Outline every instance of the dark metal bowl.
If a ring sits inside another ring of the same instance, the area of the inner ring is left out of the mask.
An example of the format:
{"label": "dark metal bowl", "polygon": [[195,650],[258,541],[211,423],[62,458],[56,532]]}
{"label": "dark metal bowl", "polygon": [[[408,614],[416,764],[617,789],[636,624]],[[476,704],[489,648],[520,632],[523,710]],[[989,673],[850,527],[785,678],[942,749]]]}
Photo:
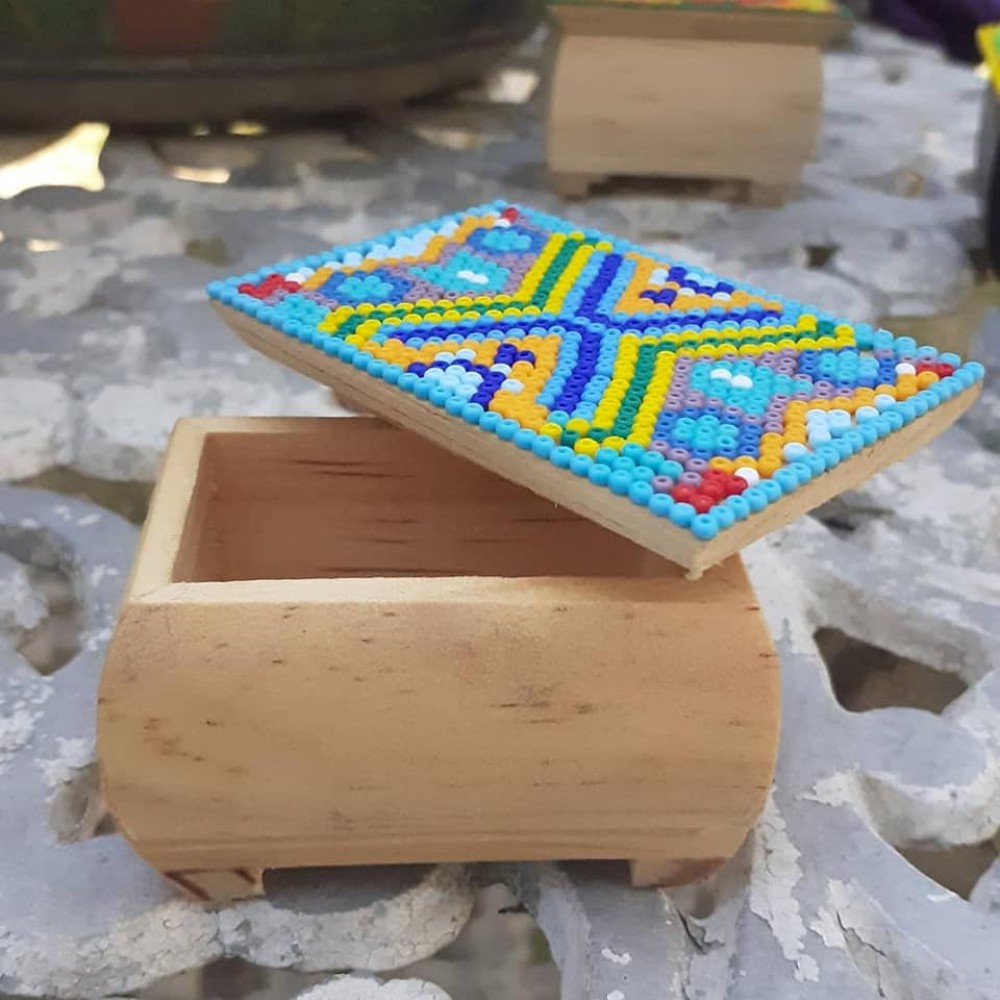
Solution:
{"label": "dark metal bowl", "polygon": [[543,0],[89,0],[0,0],[0,122],[11,124],[56,124],[91,119],[139,123],[264,117],[276,113],[306,115],[403,101],[479,77],[540,21]]}

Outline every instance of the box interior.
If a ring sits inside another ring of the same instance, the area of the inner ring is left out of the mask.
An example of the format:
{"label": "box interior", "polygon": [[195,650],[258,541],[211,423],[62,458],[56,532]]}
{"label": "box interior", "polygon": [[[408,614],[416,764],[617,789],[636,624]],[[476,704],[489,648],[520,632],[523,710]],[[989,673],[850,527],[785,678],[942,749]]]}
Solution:
{"label": "box interior", "polygon": [[280,421],[283,430],[253,432],[209,431],[205,436],[182,535],[173,565],[172,582],[419,576],[535,577],[539,576],[636,577],[681,576],[682,569],[584,518],[422,440],[372,419]]}

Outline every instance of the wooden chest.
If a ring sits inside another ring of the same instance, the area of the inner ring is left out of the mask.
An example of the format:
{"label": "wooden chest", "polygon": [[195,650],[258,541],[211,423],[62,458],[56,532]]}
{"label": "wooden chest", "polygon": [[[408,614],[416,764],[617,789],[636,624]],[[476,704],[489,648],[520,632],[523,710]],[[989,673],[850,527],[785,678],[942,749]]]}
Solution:
{"label": "wooden chest", "polygon": [[711,870],[735,851],[760,810],[771,781],[778,733],[779,679],[773,648],[739,557],[692,583],[681,568],[528,491],[387,424],[360,419],[206,419],[180,422],[168,451],[105,671],[99,705],[99,750],[107,797],[124,832],[143,858],[192,884],[219,884],[196,874],[292,866],[411,862],[616,858],[630,860],[636,883],[687,881]]}

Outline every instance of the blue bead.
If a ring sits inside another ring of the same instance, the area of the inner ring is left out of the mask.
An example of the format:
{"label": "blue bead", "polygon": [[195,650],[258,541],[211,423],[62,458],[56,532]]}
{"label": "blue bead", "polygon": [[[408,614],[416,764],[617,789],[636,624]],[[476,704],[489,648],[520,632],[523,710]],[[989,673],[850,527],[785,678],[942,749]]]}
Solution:
{"label": "blue bead", "polygon": [[744,520],[749,516],[751,509],[748,501],[747,501],[742,494],[729,496],[724,502],[724,505],[732,511],[737,520]]}
{"label": "blue bead", "polygon": [[530,450],[537,435],[535,431],[529,428],[520,428],[514,435],[513,440],[514,444],[519,448],[523,450]]}
{"label": "blue bead", "polygon": [[451,396],[451,391],[437,385],[432,387],[428,395],[429,400],[434,406],[443,407]]}
{"label": "blue bead", "polygon": [[532,443],[532,453],[541,458],[547,459],[555,447],[554,441],[546,435],[538,435]]}
{"label": "blue bead", "polygon": [[755,488],[763,492],[769,503],[774,502],[780,498],[784,492],[780,484],[772,478],[766,478],[761,480]]}
{"label": "blue bead", "polygon": [[750,487],[741,494],[742,498],[746,501],[749,506],[750,511],[755,513],[765,509],[769,502],[768,496],[759,485]]}
{"label": "blue bead", "polygon": [[608,485],[612,492],[622,496],[627,495],[633,480],[630,472],[625,470],[613,471],[608,481]]}
{"label": "blue bead", "polygon": [[485,411],[481,417],[479,426],[484,430],[488,432],[493,432],[497,427],[503,418],[500,414],[492,411]]}
{"label": "blue bead", "polygon": [[669,512],[670,520],[675,524],[681,527],[689,527],[692,523],[697,514],[694,507],[690,504],[681,502],[682,503],[674,503]]}
{"label": "blue bead", "polygon": [[590,456],[583,454],[575,454],[569,465],[570,471],[579,476],[586,478],[588,477],[589,471],[593,464],[593,460]]}
{"label": "blue bead", "polygon": [[724,502],[714,506],[711,511],[717,522],[719,529],[722,530],[732,526],[736,518],[734,511]]}
{"label": "blue bead", "polygon": [[588,472],[588,477],[591,482],[599,486],[607,486],[611,475],[611,470],[608,465],[596,462],[590,468]]}
{"label": "blue bead", "polygon": [[427,400],[434,385],[431,381],[424,379],[420,379],[414,384],[413,392],[416,397],[422,400]]}
{"label": "blue bead", "polygon": [[462,410],[465,404],[465,400],[458,396],[451,395],[445,402],[445,409],[448,414],[452,416],[460,416]]}
{"label": "blue bead", "polygon": [[650,498],[648,505],[650,510],[654,515],[662,517],[668,517],[674,505],[674,500],[669,494],[659,493],[654,493]]}
{"label": "blue bead", "polygon": [[717,535],[719,530],[719,524],[714,514],[710,513],[704,513],[696,516],[693,520],[690,527],[693,534],[701,540],[709,540]]}
{"label": "blue bead", "polygon": [[841,454],[837,447],[831,443],[822,445],[817,452],[822,456],[826,463],[827,468],[831,469],[839,465],[841,458]]}
{"label": "blue bead", "polygon": [[639,480],[634,480],[628,490],[629,499],[634,503],[640,506],[647,506],[654,492],[652,486],[647,482]]}
{"label": "blue bead", "polygon": [[790,493],[799,487],[800,481],[797,473],[789,465],[788,467],[780,468],[773,473],[771,480],[777,484],[783,493]]}
{"label": "blue bead", "polygon": [[549,457],[550,462],[558,468],[568,468],[575,454],[573,449],[566,446],[561,446],[555,448]]}
{"label": "blue bead", "polygon": [[883,419],[888,422],[893,431],[901,429],[904,424],[904,418],[899,411],[898,406],[890,410],[887,410],[883,415]]}

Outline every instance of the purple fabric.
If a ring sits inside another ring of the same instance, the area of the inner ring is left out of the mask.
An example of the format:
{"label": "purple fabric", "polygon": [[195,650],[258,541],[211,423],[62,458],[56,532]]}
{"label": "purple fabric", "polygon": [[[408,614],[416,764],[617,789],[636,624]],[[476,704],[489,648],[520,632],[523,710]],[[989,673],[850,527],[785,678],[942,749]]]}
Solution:
{"label": "purple fabric", "polygon": [[978,25],[1000,21],[1000,0],[872,0],[872,15],[874,19],[891,26],[905,34],[943,46],[955,58],[971,62],[979,61],[975,40],[975,31]]}

